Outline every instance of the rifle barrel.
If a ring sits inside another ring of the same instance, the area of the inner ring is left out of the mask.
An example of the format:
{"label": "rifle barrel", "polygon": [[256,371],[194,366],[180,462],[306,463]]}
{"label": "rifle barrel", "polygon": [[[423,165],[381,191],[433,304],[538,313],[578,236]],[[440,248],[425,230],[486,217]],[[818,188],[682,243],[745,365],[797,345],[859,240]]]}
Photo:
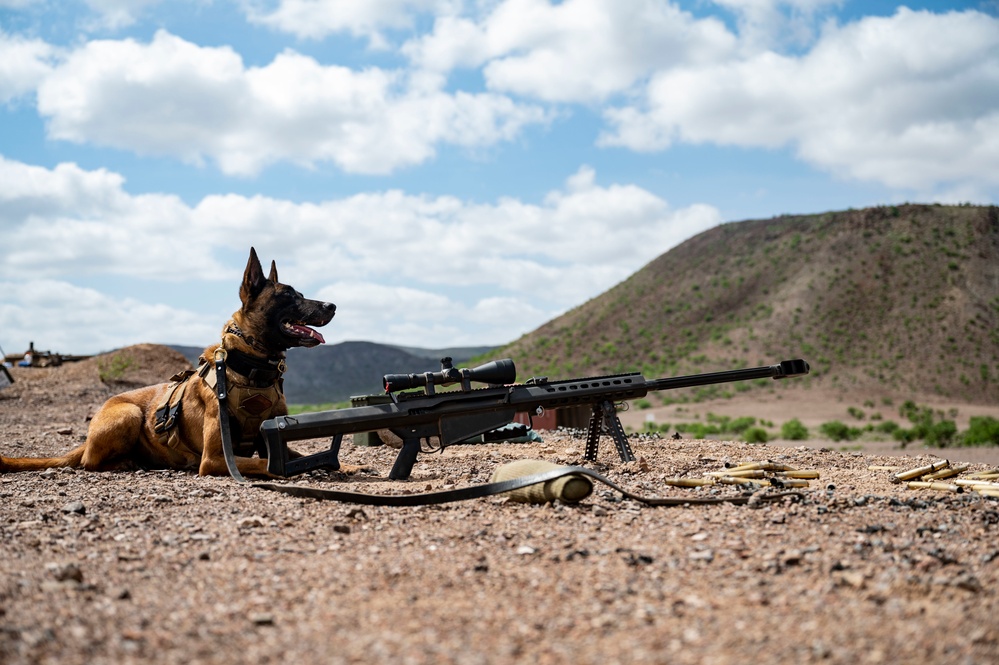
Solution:
{"label": "rifle barrel", "polygon": [[774,365],[676,377],[671,377],[648,381],[646,385],[649,391],[654,391],[674,389],[763,378],[770,378],[779,379],[806,374],[810,371],[808,363],[802,359],[797,359],[780,362]]}

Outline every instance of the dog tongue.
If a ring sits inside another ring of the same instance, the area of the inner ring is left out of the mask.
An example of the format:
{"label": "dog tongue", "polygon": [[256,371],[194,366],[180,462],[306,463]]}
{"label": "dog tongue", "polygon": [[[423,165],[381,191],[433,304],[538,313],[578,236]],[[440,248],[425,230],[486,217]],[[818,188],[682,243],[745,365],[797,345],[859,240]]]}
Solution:
{"label": "dog tongue", "polygon": [[317,331],[306,326],[296,324],[292,324],[290,328],[303,337],[310,337],[316,340],[321,344],[325,343],[323,336]]}

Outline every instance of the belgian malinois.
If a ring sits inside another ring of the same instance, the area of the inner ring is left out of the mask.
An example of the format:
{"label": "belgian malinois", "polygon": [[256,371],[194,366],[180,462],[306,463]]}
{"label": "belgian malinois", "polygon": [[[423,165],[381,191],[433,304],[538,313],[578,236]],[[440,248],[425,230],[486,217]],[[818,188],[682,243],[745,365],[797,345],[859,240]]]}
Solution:
{"label": "belgian malinois", "polygon": [[266,459],[251,457],[254,447],[261,451],[258,428],[263,419],[287,414],[281,380],[286,349],[297,346],[314,347],[326,341],[312,326],[323,327],[335,317],[335,304],[307,299],[292,287],[279,282],[274,261],[267,278],[252,247],[240,289],[241,307],[223,327],[221,342],[204,349],[199,370],[176,375],[172,382],[145,387],[112,397],[100,408],[91,421],[85,443],[60,458],[0,458],[0,472],[37,470],[53,467],[81,467],[88,470],[116,470],[142,468],[198,469],[200,475],[227,475],[219,417],[220,400],[213,389],[215,382],[213,358],[224,352],[230,419],[236,451],[236,465],[241,475],[268,476]]}

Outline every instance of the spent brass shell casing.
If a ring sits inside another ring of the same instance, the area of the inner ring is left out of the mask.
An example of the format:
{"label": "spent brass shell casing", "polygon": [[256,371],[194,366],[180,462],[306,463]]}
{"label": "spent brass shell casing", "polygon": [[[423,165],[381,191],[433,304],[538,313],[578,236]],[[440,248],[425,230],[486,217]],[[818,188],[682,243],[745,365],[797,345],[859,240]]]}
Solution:
{"label": "spent brass shell casing", "polygon": [[984,496],[999,498],[999,488],[982,488],[976,487],[972,490]]}
{"label": "spent brass shell casing", "polygon": [[764,478],[751,478],[727,476],[716,477],[717,483],[724,484],[736,485],[750,483],[760,485],[768,486],[771,484],[769,480]]}
{"label": "spent brass shell casing", "polygon": [[965,479],[955,479],[951,482],[960,486],[976,489],[980,487],[986,489],[995,489],[999,490],[999,483],[985,480],[969,479]]}
{"label": "spent brass shell casing", "polygon": [[716,484],[716,478],[666,478],[664,481],[666,485],[682,487],[696,487]]}
{"label": "spent brass shell casing", "polygon": [[816,479],[820,478],[820,474],[818,470],[795,470],[791,471],[777,472],[781,478],[802,479]]}
{"label": "spent brass shell casing", "polygon": [[952,467],[924,476],[922,480],[938,480],[952,477],[961,474],[969,468],[969,465],[961,465],[963,466]]}
{"label": "spent brass shell casing", "polygon": [[949,460],[941,460],[932,464],[896,473],[892,477],[892,483],[898,483],[913,480],[920,477],[943,469],[949,466]]}
{"label": "spent brass shell casing", "polygon": [[883,465],[871,465],[866,468],[872,471],[891,471],[896,470],[902,467],[897,466]]}
{"label": "spent brass shell casing", "polygon": [[971,478],[987,480],[999,479],[999,471],[988,471],[984,472],[978,472],[970,474],[968,477]]}
{"label": "spent brass shell casing", "polygon": [[779,487],[788,488],[800,488],[809,487],[809,483],[808,479],[801,479],[788,477],[774,478],[771,483]]}
{"label": "spent brass shell casing", "polygon": [[788,471],[795,470],[794,467],[767,461],[769,462],[743,462],[731,468],[732,471],[754,470],[771,471]]}
{"label": "spent brass shell casing", "polygon": [[711,477],[730,477],[753,478],[764,478],[766,473],[764,470],[750,469],[743,469],[731,469],[723,471],[711,472],[704,474]]}
{"label": "spent brass shell casing", "polygon": [[956,484],[939,482],[915,481],[911,481],[906,484],[909,489],[928,489],[958,493],[964,493],[964,488]]}

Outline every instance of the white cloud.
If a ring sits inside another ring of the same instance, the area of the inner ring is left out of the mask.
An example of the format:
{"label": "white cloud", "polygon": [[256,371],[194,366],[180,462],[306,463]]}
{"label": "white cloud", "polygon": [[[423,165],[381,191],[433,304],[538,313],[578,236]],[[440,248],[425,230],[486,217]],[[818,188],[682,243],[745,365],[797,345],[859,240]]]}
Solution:
{"label": "white cloud", "polygon": [[31,280],[12,282],[0,282],[0,318],[3,322],[3,343],[19,345],[7,352],[18,351],[34,340],[40,349],[72,354],[100,352],[142,342],[175,344],[206,345],[215,339],[224,321],[212,320],[188,310],[128,298],[112,297],[91,288],[84,288],[65,281],[47,280]]}
{"label": "white cloud", "polygon": [[[505,342],[616,284],[667,249],[721,221],[718,211],[702,204],[674,210],[666,201],[635,185],[600,185],[592,168],[583,167],[537,204],[506,198],[489,204],[465,202],[454,197],[409,195],[398,191],[366,193],[318,203],[298,203],[259,196],[208,196],[192,208],[173,196],[157,194],[129,195],[119,175],[102,170],[89,172],[69,163],[48,170],[0,158],[0,226],[4,227],[5,251],[0,257],[0,279],[25,284],[53,280],[118,276],[143,279],[144,288],[161,287],[172,294],[223,280],[239,280],[249,244],[255,246],[262,259],[276,259],[281,276],[310,296],[332,300],[340,307],[335,334],[396,343],[435,345]],[[94,303],[94,295],[82,293],[79,303]],[[150,313],[145,316],[157,326],[161,321]],[[0,296],[9,306],[15,296]]]}
{"label": "white cloud", "polygon": [[410,80],[403,73],[372,68],[356,71],[344,67],[319,65],[315,60],[288,50],[263,67],[245,67],[240,56],[229,47],[201,47],[160,30],[148,45],[133,40],[91,41],[73,53],[38,87],[38,109],[47,119],[51,138],[115,147],[145,154],[174,156],[195,164],[210,158],[227,174],[252,175],[270,163],[286,160],[307,166],[329,161],[350,172],[383,174],[432,159],[440,142],[476,149],[511,139],[527,124],[545,122],[548,115],[537,107],[520,105],[498,94],[444,93],[426,76]]}
{"label": "white cloud", "polygon": [[276,8],[269,12],[258,11],[251,6],[247,8],[248,20],[303,38],[319,39],[343,32],[369,38],[375,47],[385,46],[382,30],[412,29],[415,15],[425,13],[453,13],[462,4],[460,0],[280,0]]}
{"label": "white cloud", "polygon": [[740,46],[744,52],[751,52],[763,49],[782,46],[803,46],[814,40],[817,18],[830,9],[843,5],[846,0],[711,0],[716,4],[732,11],[738,17]]}
{"label": "white cloud", "polygon": [[599,142],[642,151],[665,149],[675,141],[770,148],[792,146],[804,161],[847,177],[879,182],[895,188],[932,188],[956,181],[994,186],[999,180],[999,97],[999,20],[976,12],[934,14],[901,8],[890,18],[868,18],[841,27],[829,26],[811,51],[799,57],[767,51],[737,61],[664,69],[650,81],[644,105],[609,109],[605,115],[612,128]]}
{"label": "white cloud", "polygon": [[44,42],[36,39],[28,39],[15,35],[9,35],[0,30],[0,105],[18,97],[33,92],[39,83],[51,70],[53,60],[58,50]]}
{"label": "white cloud", "polygon": [[595,102],[626,90],[656,68],[686,63],[712,62],[730,53],[736,41],[719,20],[697,19],[674,4],[651,0],[569,0],[555,5],[547,0],[504,0],[480,22],[457,16],[443,16],[436,21],[433,33],[408,42],[402,49],[417,66],[445,72],[458,67],[481,67],[489,89],[560,102]]}
{"label": "white cloud", "polygon": [[319,290],[317,298],[337,304],[338,313],[330,332],[340,339],[385,341],[413,339],[428,340],[448,340],[447,344],[478,343],[470,340],[483,338],[475,336],[480,328],[471,324],[466,306],[443,295],[429,291],[405,286],[389,286],[360,281],[337,281]]}
{"label": "white cloud", "polygon": [[193,211],[199,227],[221,231],[239,229],[245,238],[247,224],[252,224],[254,239],[264,247],[294,247],[290,255],[296,273],[315,283],[360,274],[377,281],[446,285],[457,280],[463,285],[493,288],[543,301],[573,305],[606,289],[675,244],[722,221],[717,210],[706,205],[672,210],[666,201],[634,185],[597,186],[592,168],[584,167],[570,179],[565,190],[551,192],[540,205],[507,198],[490,204],[470,204],[451,197],[413,196],[396,191],[362,194],[319,204],[296,204],[260,197],[208,197]]}
{"label": "white cloud", "polygon": [[139,14],[150,7],[160,4],[163,0],[84,0],[89,8],[98,14],[99,18],[94,27],[117,29],[131,25],[137,21]]}
{"label": "white cloud", "polygon": [[26,276],[91,275],[99,273],[158,279],[175,279],[184,274],[217,277],[223,270],[210,253],[210,247],[189,241],[194,235],[191,210],[175,196],[159,194],[129,195],[122,189],[123,177],[105,170],[86,171],[73,164],[61,164],[51,170],[0,158],[0,225],[4,230],[4,250],[0,265],[0,278],[12,279]]}
{"label": "white cloud", "polygon": [[418,340],[415,344],[429,347],[455,345],[502,344],[540,326],[558,311],[541,309],[521,299],[509,297],[483,297],[471,305],[435,292],[403,286],[388,286],[357,281],[340,281],[319,289],[316,298],[337,303],[338,313],[328,334],[342,340],[375,340],[398,344],[400,340]]}

